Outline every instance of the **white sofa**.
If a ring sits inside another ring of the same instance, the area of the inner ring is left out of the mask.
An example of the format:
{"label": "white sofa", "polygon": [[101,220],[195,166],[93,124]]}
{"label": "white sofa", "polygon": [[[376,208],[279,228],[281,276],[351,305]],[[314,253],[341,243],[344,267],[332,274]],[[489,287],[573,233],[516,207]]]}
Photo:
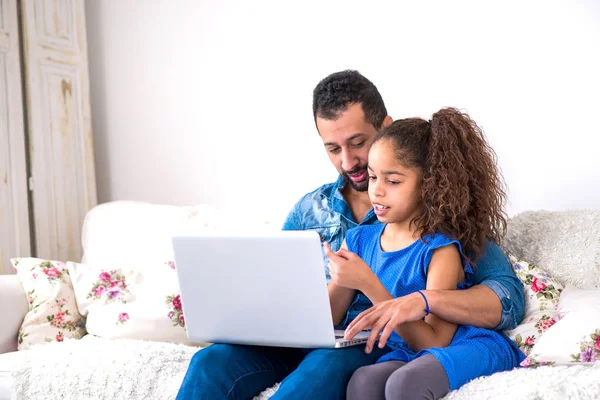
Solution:
{"label": "white sofa", "polygon": [[[82,340],[44,346],[53,349],[43,357],[36,357],[44,348],[16,352],[18,329],[29,307],[24,292],[15,275],[0,276],[0,399],[10,398],[14,383],[13,374],[27,365],[34,369],[42,363],[56,374],[69,375],[71,389],[65,389],[44,387],[41,393],[29,392],[28,398],[101,399],[117,398],[132,399],[173,398],[180,383],[190,357],[198,349],[181,345],[170,347],[166,344],[136,343],[86,337]],[[266,221],[261,218],[221,212],[209,206],[180,207],[134,202],[114,202],[101,205],[89,212],[84,223],[82,241],[84,252],[83,262],[106,264],[118,259],[122,262],[132,259],[165,260],[171,257],[170,233],[189,224],[206,229],[228,229],[235,226],[256,229],[280,229],[282,218]],[[531,212],[522,214],[510,221],[505,247],[510,252],[542,266],[564,283],[570,282],[581,287],[600,288],[600,211],[573,211],[569,212]],[[542,367],[535,369],[520,369],[477,380],[450,394],[448,399],[483,398],[560,398],[583,398],[596,392],[600,399],[600,368],[577,367]],[[144,377],[151,388],[144,391],[130,384],[126,385],[119,380],[140,381],[140,376],[127,376],[130,370],[103,370],[97,359],[93,359],[94,351],[103,353],[104,362],[118,366],[129,353],[152,351],[159,355],[177,353],[177,357],[164,360],[175,371],[166,375],[162,368],[154,366],[162,375]],[[91,382],[99,388],[115,386],[120,390],[98,393],[91,389],[81,389],[83,383],[77,380],[77,370],[66,372],[60,369],[69,363],[81,370],[98,368],[98,375],[107,374],[103,379]],[[52,354],[59,355],[54,364],[49,358]],[[575,368],[582,368],[576,373],[568,373]],[[568,265],[578,273],[563,268]],[[84,346],[86,340],[94,343]],[[266,391],[261,398],[269,397]]]}

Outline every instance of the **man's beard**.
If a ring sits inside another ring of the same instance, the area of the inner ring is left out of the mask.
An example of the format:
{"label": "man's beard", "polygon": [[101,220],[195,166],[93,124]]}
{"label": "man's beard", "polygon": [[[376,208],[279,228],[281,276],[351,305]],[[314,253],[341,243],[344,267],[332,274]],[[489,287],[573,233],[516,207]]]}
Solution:
{"label": "man's beard", "polygon": [[364,192],[368,190],[368,186],[369,182],[368,175],[366,180],[359,182],[354,182],[349,176],[349,174],[353,174],[367,170],[366,166],[359,166],[350,171],[342,171],[342,175],[345,182],[349,184],[355,190],[359,192]]}

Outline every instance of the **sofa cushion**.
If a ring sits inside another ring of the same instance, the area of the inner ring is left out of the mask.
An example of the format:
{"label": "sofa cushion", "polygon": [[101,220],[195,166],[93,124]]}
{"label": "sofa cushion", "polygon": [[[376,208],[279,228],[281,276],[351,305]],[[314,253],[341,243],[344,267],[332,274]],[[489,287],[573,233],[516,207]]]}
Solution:
{"label": "sofa cushion", "polygon": [[519,325],[514,329],[505,332],[517,345],[521,349],[525,355],[529,355],[532,348],[541,335],[557,322],[557,307],[563,287],[554,277],[541,268],[524,260],[517,260],[514,256],[510,256],[509,258],[516,275],[523,284],[525,304],[525,310],[523,319]]}
{"label": "sofa cushion", "polygon": [[254,214],[248,214],[245,210],[231,211],[221,211],[209,205],[185,206],[160,205],[142,202],[128,201],[116,201],[98,205],[86,214],[82,231],[83,263],[97,265],[112,265],[116,259],[123,265],[142,267],[173,259],[171,236],[182,231],[193,232],[248,229],[257,230],[281,230],[281,224]]}
{"label": "sofa cushion", "polygon": [[592,364],[600,360],[600,313],[591,309],[570,312],[543,334],[531,350],[530,354],[521,366],[533,366],[547,364],[552,365],[557,364],[588,363]]}
{"label": "sofa cushion", "polygon": [[68,268],[73,282],[78,308],[81,314],[87,317],[86,326],[87,333],[103,338],[121,338],[190,344],[186,332],[176,273],[172,260],[145,266],[141,270],[128,269],[121,263],[122,268],[107,266],[100,266],[68,263]]}
{"label": "sofa cushion", "polygon": [[558,314],[558,318],[560,319],[571,312],[589,308],[597,309],[598,314],[600,314],[600,290],[588,289],[581,289],[574,286],[575,285],[568,284],[563,291],[557,308]]}
{"label": "sofa cushion", "polygon": [[23,286],[29,305],[29,309],[20,328],[18,336],[18,350],[24,350],[34,345],[55,341],[61,342],[66,338],[80,339],[85,333],[84,320],[78,311],[75,300],[72,283],[65,264],[61,262],[34,258],[12,258],[11,263],[17,271],[17,275]]}
{"label": "sofa cushion", "polygon": [[570,285],[562,292],[558,306],[558,310],[561,318],[558,322],[545,332],[532,348],[528,358],[524,362],[524,366],[533,366],[541,364],[555,364],[594,363],[600,360],[600,290],[583,290]]}
{"label": "sofa cushion", "polygon": [[17,337],[19,329],[28,309],[28,304],[23,287],[16,275],[0,275],[0,346],[0,354],[17,350]]}
{"label": "sofa cushion", "polygon": [[509,220],[508,229],[503,245],[506,251],[521,259],[527,260],[541,266],[564,284],[570,283],[581,288],[600,288],[600,210],[575,210],[573,211],[528,211],[517,215]]}
{"label": "sofa cushion", "polygon": [[[150,265],[161,260],[173,259],[170,237],[172,233],[184,226],[187,222],[201,211],[190,207],[181,207],[166,205],[157,205],[141,202],[119,201],[102,204],[94,208],[87,213],[84,221],[82,234],[83,258],[82,262],[86,264],[110,266],[117,260],[121,265],[134,266]],[[202,214],[211,215],[210,207],[207,206]]]}

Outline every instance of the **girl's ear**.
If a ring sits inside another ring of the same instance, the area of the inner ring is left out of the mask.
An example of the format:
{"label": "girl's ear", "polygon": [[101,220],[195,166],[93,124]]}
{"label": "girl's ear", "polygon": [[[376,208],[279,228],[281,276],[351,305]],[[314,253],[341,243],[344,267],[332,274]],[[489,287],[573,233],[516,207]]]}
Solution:
{"label": "girl's ear", "polygon": [[393,120],[391,116],[387,115],[384,119],[382,124],[382,128],[386,128],[392,124],[393,122]]}

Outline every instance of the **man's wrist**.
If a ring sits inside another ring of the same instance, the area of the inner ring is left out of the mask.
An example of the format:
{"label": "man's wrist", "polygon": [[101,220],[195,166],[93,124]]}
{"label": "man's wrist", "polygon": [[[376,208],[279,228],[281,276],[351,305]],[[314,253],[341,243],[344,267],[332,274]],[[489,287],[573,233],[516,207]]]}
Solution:
{"label": "man's wrist", "polygon": [[422,290],[421,292],[423,293],[427,300],[430,312],[433,314],[435,314],[439,304],[440,304],[440,300],[441,294],[439,290]]}

